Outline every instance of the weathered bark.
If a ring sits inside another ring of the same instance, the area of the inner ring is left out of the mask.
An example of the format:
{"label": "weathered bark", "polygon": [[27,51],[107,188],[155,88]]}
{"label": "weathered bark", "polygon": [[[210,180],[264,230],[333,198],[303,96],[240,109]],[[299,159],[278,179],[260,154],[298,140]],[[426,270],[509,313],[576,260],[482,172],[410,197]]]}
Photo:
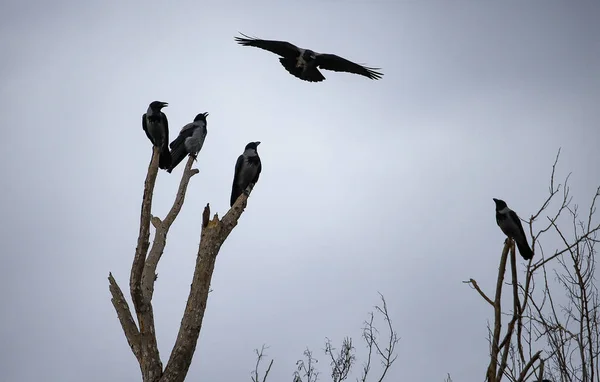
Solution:
{"label": "weathered bark", "polygon": [[153,217],[151,221],[156,230],[154,240],[143,269],[142,280],[142,292],[145,301],[151,301],[153,295],[156,276],[155,272],[166,245],[166,237],[171,226],[177,217],[183,205],[188,185],[191,177],[200,172],[196,169],[191,169],[194,159],[190,156],[185,167],[176,197],[173,205],[164,220],[162,221],[157,217]]}
{"label": "weathered bark", "polygon": [[[176,342],[164,372],[157,345],[152,300],[157,267],[165,248],[168,231],[178,215],[183,205],[188,185],[192,176],[198,173],[198,169],[191,169],[194,159],[190,157],[185,167],[174,203],[164,220],[151,216],[152,198],[158,170],[159,152],[158,148],[153,148],[153,153],[145,182],[141,212],[139,235],[130,277],[130,291],[138,322],[137,326],[121,290],[113,276],[109,272],[109,287],[113,304],[127,340],[140,365],[143,382],[183,381],[188,371],[200,332],[216,257],[221,246],[236,225],[247,204],[247,195],[242,195],[221,221],[216,216],[209,222],[210,210],[209,205],[204,209],[200,245],[190,293]],[[156,230],[150,252],[150,222]]]}
{"label": "weathered bark", "polygon": [[153,146],[153,153],[145,182],[140,221],[140,228],[138,240],[130,277],[130,291],[137,317],[139,326],[141,343],[141,361],[140,366],[144,381],[155,381],[162,373],[162,366],[155,336],[153,311],[150,301],[144,301],[141,285],[141,280],[147,253],[149,246],[149,238],[150,234],[149,229],[150,224],[152,200],[154,188],[158,171],[158,165],[160,153],[159,148]]}
{"label": "weathered bark", "polygon": [[132,315],[128,304],[120,288],[111,273],[109,271],[109,289],[113,297],[111,300],[115,309],[127,340],[131,348],[139,363],[141,364],[141,343],[140,334]]}
{"label": "weathered bark", "polygon": [[508,254],[512,243],[512,239],[507,239],[505,243],[501,258],[497,282],[496,291],[494,302],[494,326],[493,337],[491,345],[491,358],[487,373],[487,381],[492,382],[496,381],[497,359],[500,348],[499,343],[500,339],[501,321],[501,303],[502,287],[504,279],[504,276]]}
{"label": "weathered bark", "polygon": [[[247,204],[247,196],[243,193],[221,220],[215,215],[201,231],[201,237],[193,279],[185,311],[174,347],[160,382],[180,382],[184,381],[190,366],[199,336],[206,307],[210,284],[217,255],[222,245],[237,223]],[[203,215],[210,215],[210,210],[207,204]]]}

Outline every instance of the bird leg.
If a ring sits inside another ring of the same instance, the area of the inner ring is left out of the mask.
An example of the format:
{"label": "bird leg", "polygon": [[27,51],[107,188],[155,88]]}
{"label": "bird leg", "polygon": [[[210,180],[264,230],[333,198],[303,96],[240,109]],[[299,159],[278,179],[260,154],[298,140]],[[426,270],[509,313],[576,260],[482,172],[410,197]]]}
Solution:
{"label": "bird leg", "polygon": [[197,159],[198,153],[194,153],[196,154],[189,154],[191,158],[192,157],[194,162],[197,162]]}

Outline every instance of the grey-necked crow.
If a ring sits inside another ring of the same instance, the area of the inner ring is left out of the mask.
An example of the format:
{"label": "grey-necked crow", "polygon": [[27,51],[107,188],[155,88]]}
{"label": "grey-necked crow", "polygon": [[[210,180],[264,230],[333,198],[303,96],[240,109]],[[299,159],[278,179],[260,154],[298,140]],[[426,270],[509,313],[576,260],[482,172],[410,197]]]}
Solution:
{"label": "grey-necked crow", "polygon": [[503,200],[493,198],[496,206],[496,220],[497,224],[505,235],[515,240],[517,246],[520,254],[526,260],[530,260],[533,256],[533,252],[529,245],[521,222],[517,214],[509,208]]}
{"label": "grey-necked crow", "polygon": [[260,158],[257,151],[257,146],[261,143],[257,141],[258,142],[251,142],[247,144],[243,153],[238,158],[236,163],[230,201],[230,208],[235,202],[242,193],[249,194],[258,180],[262,167]]}
{"label": "grey-necked crow", "polygon": [[328,70],[358,74],[374,80],[379,79],[383,76],[383,73],[379,72],[380,68],[372,68],[357,64],[348,60],[333,54],[321,54],[308,49],[302,49],[288,42],[271,40],[264,40],[250,37],[243,34],[244,38],[239,37],[235,37],[236,42],[244,46],[250,46],[260,48],[282,56],[279,61],[289,73],[300,79],[311,82],[320,82],[326,79],[318,69],[324,69]]}
{"label": "grey-necked crow", "polygon": [[171,164],[167,172],[171,173],[171,172],[188,154],[196,158],[198,153],[202,149],[207,133],[207,119],[208,113],[201,113],[196,116],[193,122],[185,125],[181,130],[178,136],[174,141],[170,143],[171,153]]}
{"label": "grey-necked crow", "polygon": [[159,168],[164,169],[168,169],[171,162],[171,156],[168,145],[169,143],[169,138],[168,121],[166,115],[160,110],[163,108],[168,106],[168,103],[159,101],[152,101],[149,106],[146,113],[142,117],[142,126],[147,136],[153,145],[161,149],[159,161]]}

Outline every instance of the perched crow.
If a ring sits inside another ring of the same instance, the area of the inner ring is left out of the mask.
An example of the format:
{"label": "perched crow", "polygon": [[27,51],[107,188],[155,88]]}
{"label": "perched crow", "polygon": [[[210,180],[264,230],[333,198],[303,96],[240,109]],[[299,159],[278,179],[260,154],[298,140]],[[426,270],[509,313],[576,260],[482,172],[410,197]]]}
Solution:
{"label": "perched crow", "polygon": [[167,172],[171,173],[171,172],[188,154],[196,158],[202,147],[207,134],[207,123],[206,118],[209,113],[201,113],[196,116],[193,122],[185,125],[181,130],[178,136],[174,141],[170,143],[171,153],[171,164]]}
{"label": "perched crow", "polygon": [[230,201],[230,208],[235,202],[242,193],[249,194],[258,180],[262,167],[260,158],[257,151],[257,146],[261,143],[257,141],[258,142],[251,142],[246,145],[245,150],[238,158],[236,163]]}
{"label": "perched crow", "polygon": [[523,227],[519,218],[515,212],[511,210],[503,200],[493,198],[496,206],[496,220],[497,224],[505,235],[515,240],[517,246],[520,254],[526,260],[532,259],[533,253],[528,243]]}
{"label": "perched crow", "polygon": [[168,103],[159,101],[152,101],[149,106],[146,113],[142,117],[142,126],[147,136],[154,146],[158,147],[161,149],[159,161],[159,167],[162,169],[168,169],[171,162],[171,156],[168,145],[169,139],[168,121],[166,115],[160,110],[163,108],[168,106]]}
{"label": "perched crow", "polygon": [[324,69],[328,70],[358,74],[374,80],[381,78],[384,74],[378,71],[381,68],[372,68],[360,65],[333,54],[321,54],[308,49],[302,49],[288,42],[280,41],[256,39],[242,34],[245,38],[235,37],[236,42],[244,46],[251,46],[263,49],[282,56],[279,61],[289,73],[300,79],[311,82],[320,82],[326,79],[318,69]]}

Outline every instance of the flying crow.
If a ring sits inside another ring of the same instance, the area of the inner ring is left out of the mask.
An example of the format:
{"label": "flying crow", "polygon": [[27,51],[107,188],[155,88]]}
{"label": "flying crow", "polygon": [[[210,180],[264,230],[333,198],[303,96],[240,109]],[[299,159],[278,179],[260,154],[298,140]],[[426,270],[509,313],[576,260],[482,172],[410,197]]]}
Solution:
{"label": "flying crow", "polygon": [[260,158],[257,152],[257,146],[261,143],[257,141],[258,142],[251,142],[246,145],[245,150],[238,158],[236,163],[230,202],[230,208],[235,202],[242,193],[249,194],[258,180],[262,167]]}
{"label": "flying crow", "polygon": [[320,82],[326,79],[318,69],[318,68],[340,72],[347,72],[362,75],[374,80],[381,78],[384,74],[378,71],[381,68],[372,68],[360,65],[333,54],[321,54],[308,49],[302,49],[288,42],[269,40],[264,40],[250,37],[242,34],[246,38],[235,37],[236,42],[244,46],[251,46],[263,49],[282,56],[279,61],[289,73],[300,79],[311,82]]}
{"label": "flying crow", "polygon": [[168,169],[171,162],[171,156],[168,145],[169,140],[168,121],[166,115],[160,110],[163,108],[168,106],[168,103],[159,101],[152,101],[149,106],[146,113],[142,117],[142,126],[147,136],[154,146],[158,147],[161,149],[159,161],[159,168],[164,169]]}
{"label": "flying crow", "polygon": [[167,172],[171,173],[171,172],[188,154],[193,157],[196,158],[202,147],[207,134],[207,123],[206,118],[209,113],[201,113],[196,116],[193,122],[185,125],[181,130],[177,138],[169,145],[171,149],[171,164]]}
{"label": "flying crow", "polygon": [[493,198],[496,206],[496,220],[497,224],[505,235],[515,240],[517,246],[520,254],[526,260],[532,259],[533,253],[528,243],[523,227],[519,218],[515,212],[511,210],[503,200]]}

